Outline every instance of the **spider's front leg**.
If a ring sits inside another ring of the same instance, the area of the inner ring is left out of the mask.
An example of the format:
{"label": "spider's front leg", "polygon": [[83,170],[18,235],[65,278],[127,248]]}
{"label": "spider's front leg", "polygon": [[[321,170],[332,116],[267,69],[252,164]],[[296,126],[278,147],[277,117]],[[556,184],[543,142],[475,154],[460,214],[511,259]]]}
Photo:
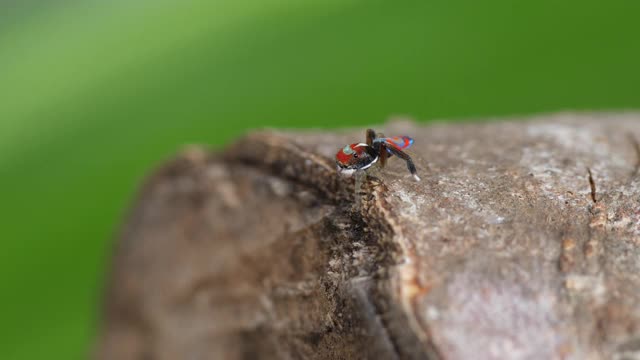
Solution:
{"label": "spider's front leg", "polygon": [[366,134],[366,143],[368,146],[372,146],[373,144],[374,139],[376,138],[376,134],[374,130],[372,129],[367,129]]}
{"label": "spider's front leg", "polygon": [[396,148],[392,146],[383,146],[383,151],[386,152],[386,149],[387,150],[393,154],[406,161],[407,167],[410,172],[413,176],[416,181],[420,181],[420,177],[417,175],[417,171],[411,157],[406,153],[401,150]]}
{"label": "spider's front leg", "polygon": [[383,168],[386,164],[387,158],[390,156],[386,149],[387,147],[383,142],[377,141],[375,143],[374,141],[372,148],[377,152],[380,164],[380,167]]}

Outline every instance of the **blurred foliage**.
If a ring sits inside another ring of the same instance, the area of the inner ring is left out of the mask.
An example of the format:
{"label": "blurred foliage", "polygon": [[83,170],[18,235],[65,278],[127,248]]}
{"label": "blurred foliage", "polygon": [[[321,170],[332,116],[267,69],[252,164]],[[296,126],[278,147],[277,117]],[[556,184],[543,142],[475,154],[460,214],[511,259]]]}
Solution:
{"label": "blurred foliage", "polygon": [[267,126],[290,127],[353,127],[382,122],[391,114],[407,114],[422,120],[449,118],[474,118],[573,109],[624,109],[640,107],[640,50],[637,21],[640,5],[637,1],[478,1],[325,1],[261,0],[239,1],[67,1],[0,1],[0,185],[2,200],[0,219],[1,359],[70,359],[86,357],[94,334],[106,263],[118,227],[138,183],[149,170],[185,144],[202,143],[220,146],[250,128]]}

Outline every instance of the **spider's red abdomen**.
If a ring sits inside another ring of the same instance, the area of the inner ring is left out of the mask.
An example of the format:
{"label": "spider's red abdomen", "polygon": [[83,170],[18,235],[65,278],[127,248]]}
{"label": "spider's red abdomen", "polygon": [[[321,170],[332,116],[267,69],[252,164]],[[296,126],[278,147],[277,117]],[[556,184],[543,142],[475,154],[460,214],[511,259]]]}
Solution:
{"label": "spider's red abdomen", "polygon": [[393,146],[398,149],[403,150],[408,148],[413,144],[414,140],[411,138],[407,136],[395,136],[393,137],[382,138],[377,141],[382,141],[391,146]]}

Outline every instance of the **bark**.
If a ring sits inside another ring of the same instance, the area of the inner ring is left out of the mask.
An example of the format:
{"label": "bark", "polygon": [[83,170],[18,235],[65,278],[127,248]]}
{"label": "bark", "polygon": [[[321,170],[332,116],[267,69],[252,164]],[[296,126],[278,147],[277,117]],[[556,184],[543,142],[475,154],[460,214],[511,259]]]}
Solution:
{"label": "bark", "polygon": [[248,135],[220,153],[192,147],[158,170],[145,184],[119,240],[113,263],[96,358],[113,359],[640,359],[640,174],[640,114],[571,114],[566,113],[509,122],[423,125],[400,119],[376,129],[391,135],[408,134],[416,139],[410,150],[423,181],[413,181],[401,160],[392,157],[384,169],[373,171],[362,183],[337,176],[332,156],[345,144],[364,141],[364,129],[344,132],[259,132]]}

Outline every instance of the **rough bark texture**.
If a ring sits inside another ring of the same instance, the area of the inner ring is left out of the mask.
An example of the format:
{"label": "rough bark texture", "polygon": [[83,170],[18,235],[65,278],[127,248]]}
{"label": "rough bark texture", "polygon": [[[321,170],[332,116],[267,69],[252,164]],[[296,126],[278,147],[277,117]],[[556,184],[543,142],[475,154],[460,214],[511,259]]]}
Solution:
{"label": "rough bark texture", "polygon": [[363,140],[364,129],[338,133],[262,132],[249,135],[219,154],[193,147],[159,170],[145,185],[118,243],[96,357],[103,359],[559,359],[640,359],[640,154],[640,117],[636,114],[556,114],[522,121],[428,126],[397,120],[375,129],[390,134],[409,134],[417,140],[410,150],[423,181],[415,183],[400,160],[391,158],[386,168],[373,174],[362,184],[337,176],[332,157],[345,144]]}

